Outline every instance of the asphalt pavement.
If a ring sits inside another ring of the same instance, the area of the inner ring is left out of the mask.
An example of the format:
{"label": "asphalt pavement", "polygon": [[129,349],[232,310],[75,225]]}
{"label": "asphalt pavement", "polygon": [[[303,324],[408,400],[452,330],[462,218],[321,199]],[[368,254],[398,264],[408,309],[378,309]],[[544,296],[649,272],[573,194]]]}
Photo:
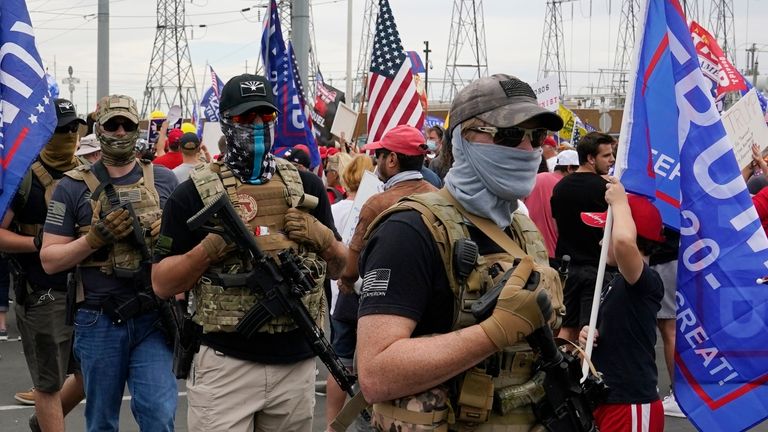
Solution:
{"label": "asphalt pavement", "polygon": [[[15,392],[31,388],[31,382],[23,355],[22,345],[18,338],[18,332],[15,327],[15,318],[11,310],[8,320],[9,341],[0,342],[0,432],[28,432],[28,418],[33,412],[33,407],[18,404],[13,397]],[[179,381],[179,395],[176,419],[176,431],[187,431],[186,413],[187,403],[184,381]],[[139,428],[133,419],[130,409],[129,395],[126,390],[121,411],[120,430],[127,432],[138,432]],[[85,431],[84,414],[84,403],[82,403],[66,417],[66,426],[69,431]],[[317,393],[313,432],[325,431],[325,396]],[[666,417],[665,430],[669,432],[684,432],[697,430],[685,419]],[[660,390],[664,395],[668,391],[669,382],[662,359],[661,342],[657,346],[657,365],[660,371]],[[318,382],[324,382],[327,372],[322,363],[318,361]],[[765,422],[752,430],[762,432],[768,432],[768,422]]]}

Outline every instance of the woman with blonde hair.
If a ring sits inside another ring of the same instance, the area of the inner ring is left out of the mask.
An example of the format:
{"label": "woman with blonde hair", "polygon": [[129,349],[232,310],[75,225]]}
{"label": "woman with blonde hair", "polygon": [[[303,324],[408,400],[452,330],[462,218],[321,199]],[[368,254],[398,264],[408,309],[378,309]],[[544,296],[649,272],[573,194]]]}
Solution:
{"label": "woman with blonde hair", "polygon": [[[340,294],[335,281],[332,281],[331,324],[331,343],[343,364],[352,371],[352,361],[354,354],[356,331],[356,319],[358,303],[357,294]],[[338,230],[343,234],[343,230],[351,214],[357,191],[362,181],[365,171],[373,172],[373,162],[369,156],[361,154],[355,156],[346,164],[341,174],[341,179],[347,191],[346,199],[341,200],[331,206],[334,222]],[[327,424],[331,424],[343,406],[346,398],[346,393],[341,389],[333,378],[329,374],[326,386],[326,414]],[[346,245],[351,240],[351,234],[349,238],[342,238]]]}

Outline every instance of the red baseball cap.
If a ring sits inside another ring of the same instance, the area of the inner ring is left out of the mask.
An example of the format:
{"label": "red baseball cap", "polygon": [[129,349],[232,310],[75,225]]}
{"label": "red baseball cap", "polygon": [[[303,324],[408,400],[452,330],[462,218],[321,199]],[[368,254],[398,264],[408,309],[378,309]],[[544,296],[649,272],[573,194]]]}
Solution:
{"label": "red baseball cap", "polygon": [[[627,198],[638,235],[648,240],[661,243],[665,241],[663,234],[663,227],[661,215],[657,208],[646,198],[638,195],[628,194]],[[589,226],[600,228],[604,228],[606,223],[607,216],[607,212],[581,212],[581,218],[582,222]]]}
{"label": "red baseball cap", "polygon": [[176,128],[175,128],[168,131],[167,136],[167,143],[170,147],[170,145],[175,145],[180,138],[184,135],[184,132],[180,130],[182,129]]}
{"label": "red baseball cap", "polygon": [[384,134],[381,140],[370,143],[362,148],[367,151],[381,149],[385,149],[390,151],[408,156],[416,156],[425,155],[428,149],[425,138],[419,129],[408,125],[399,125]]}

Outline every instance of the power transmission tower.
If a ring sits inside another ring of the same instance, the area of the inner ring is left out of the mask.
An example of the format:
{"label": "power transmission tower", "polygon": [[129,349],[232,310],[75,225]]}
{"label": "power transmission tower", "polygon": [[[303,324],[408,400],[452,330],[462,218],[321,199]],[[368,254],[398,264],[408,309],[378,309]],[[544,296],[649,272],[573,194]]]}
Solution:
{"label": "power transmission tower", "polygon": [[198,99],[192,66],[190,52],[185,31],[185,0],[157,0],[157,16],[156,35],[145,88],[141,112],[143,117],[147,116],[148,111],[156,109],[163,109],[167,110],[174,105],[180,105],[183,117],[190,117],[197,104]]}
{"label": "power transmission tower", "polygon": [[735,48],[736,50],[734,24],[734,7],[733,0],[716,0],[711,3],[709,18],[709,29],[712,34],[717,40],[721,48],[733,65],[737,66]]}
{"label": "power transmission tower", "polygon": [[547,0],[547,6],[545,16],[544,28],[540,53],[539,70],[539,79],[546,77],[553,73],[558,75],[561,96],[565,95],[567,87],[566,69],[562,12],[562,4],[574,0]]}
{"label": "power transmission tower", "polygon": [[622,4],[619,24],[619,28],[614,65],[614,71],[611,84],[611,93],[616,99],[616,106],[623,106],[624,100],[626,95],[627,79],[627,75],[635,41],[638,14],[640,10],[639,0],[623,0]]}
{"label": "power transmission tower", "polygon": [[483,4],[482,0],[454,0],[451,24],[449,36],[449,42],[442,96],[442,101],[452,101],[455,94],[467,84],[475,79],[488,76],[487,55],[484,20]]}
{"label": "power transmission tower", "polygon": [[683,6],[687,19],[695,21],[700,23],[701,17],[699,1],[697,0],[683,0]]}
{"label": "power transmission tower", "polygon": [[[371,57],[372,41],[375,34],[375,24],[379,9],[379,0],[367,0],[365,10],[363,17],[361,39],[359,48],[357,68],[353,83],[353,94],[346,96],[347,103],[352,102],[353,106],[358,106],[362,94],[366,85],[366,79],[369,70]],[[347,79],[353,79],[348,76]]]}

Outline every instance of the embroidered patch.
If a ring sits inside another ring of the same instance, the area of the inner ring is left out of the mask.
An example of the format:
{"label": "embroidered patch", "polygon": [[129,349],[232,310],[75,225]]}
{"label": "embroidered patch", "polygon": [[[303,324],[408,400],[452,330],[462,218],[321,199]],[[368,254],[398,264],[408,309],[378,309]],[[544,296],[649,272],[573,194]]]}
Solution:
{"label": "embroidered patch", "polygon": [[362,290],[361,297],[374,297],[387,295],[386,293],[391,274],[391,269],[375,269],[367,272],[364,277],[362,283]]}
{"label": "embroidered patch", "polygon": [[46,224],[50,224],[59,226],[63,226],[64,217],[66,210],[66,205],[63,203],[51,200],[48,206],[46,220]]}
{"label": "embroidered patch", "polygon": [[243,213],[242,216],[246,222],[253,220],[257,214],[258,206],[256,200],[252,196],[245,194],[238,194],[237,196],[239,205]]}
{"label": "embroidered patch", "polygon": [[265,86],[263,82],[255,81],[246,81],[240,83],[240,88],[241,96],[266,96],[266,91]]}

